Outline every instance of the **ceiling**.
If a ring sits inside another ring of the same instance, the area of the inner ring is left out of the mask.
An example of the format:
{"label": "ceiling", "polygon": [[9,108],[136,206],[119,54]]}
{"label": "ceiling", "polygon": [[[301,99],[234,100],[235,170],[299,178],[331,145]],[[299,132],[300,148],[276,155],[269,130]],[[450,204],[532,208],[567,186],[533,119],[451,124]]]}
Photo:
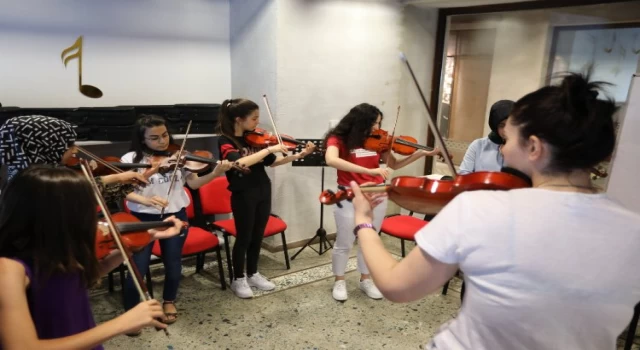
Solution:
{"label": "ceiling", "polygon": [[406,5],[412,5],[420,7],[440,8],[461,7],[489,5],[511,3],[523,2],[532,0],[402,0],[401,2]]}

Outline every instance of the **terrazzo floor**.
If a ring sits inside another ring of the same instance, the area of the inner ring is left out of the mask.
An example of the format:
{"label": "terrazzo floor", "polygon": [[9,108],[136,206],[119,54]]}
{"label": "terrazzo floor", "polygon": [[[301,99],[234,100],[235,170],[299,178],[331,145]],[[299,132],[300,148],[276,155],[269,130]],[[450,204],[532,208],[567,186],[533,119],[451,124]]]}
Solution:
{"label": "terrazzo floor", "polygon": [[[307,247],[291,264],[291,269],[286,271],[283,253],[270,253],[263,250],[260,262],[260,272],[276,283],[276,290],[268,292],[254,291],[255,298],[246,300],[235,297],[229,288],[222,291],[214,254],[208,254],[204,271],[195,274],[195,259],[185,259],[182,279],[177,302],[179,313],[178,321],[169,327],[169,337],[152,329],[145,329],[140,337],[119,336],[105,343],[105,349],[161,349],[165,350],[184,349],[418,349],[423,347],[440,325],[455,316],[460,305],[459,296],[461,279],[454,278],[446,295],[435,294],[414,303],[397,304],[384,300],[372,300],[358,289],[359,274],[356,270],[355,247],[349,262],[346,276],[349,298],[345,303],[335,301],[331,296],[333,281],[331,269],[331,252],[320,255]],[[91,292],[91,301],[97,323],[116,317],[122,312],[119,278],[115,277],[116,290],[112,293],[107,292],[106,283]],[[161,298],[163,274],[162,265],[152,265],[153,286],[157,298]],[[399,259],[399,240],[382,235],[385,245]],[[225,261],[225,277],[228,285],[228,279]],[[290,256],[299,249],[291,249]],[[408,243],[409,250],[414,244]]]}

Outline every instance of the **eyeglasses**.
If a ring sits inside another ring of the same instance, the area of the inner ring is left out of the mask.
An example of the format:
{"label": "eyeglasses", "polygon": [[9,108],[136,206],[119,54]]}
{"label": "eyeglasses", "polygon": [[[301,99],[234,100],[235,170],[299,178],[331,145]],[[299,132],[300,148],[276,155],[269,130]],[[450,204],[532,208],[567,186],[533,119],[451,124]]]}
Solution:
{"label": "eyeglasses", "polygon": [[144,139],[155,142],[160,141],[160,139],[165,139],[169,137],[169,134],[167,133],[162,134],[164,135],[159,136],[155,135]]}

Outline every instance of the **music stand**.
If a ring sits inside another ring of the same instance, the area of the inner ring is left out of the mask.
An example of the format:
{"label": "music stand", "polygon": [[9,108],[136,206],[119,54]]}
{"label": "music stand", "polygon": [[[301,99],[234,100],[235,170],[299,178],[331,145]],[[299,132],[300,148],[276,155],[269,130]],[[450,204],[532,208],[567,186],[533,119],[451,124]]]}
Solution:
{"label": "music stand", "polygon": [[[325,166],[327,166],[324,157],[324,152],[320,151],[323,145],[323,139],[297,139],[300,141],[304,142],[305,144],[310,141],[316,145],[316,150],[312,153],[301,159],[292,162],[292,166],[309,167],[321,167],[321,192],[324,191]],[[299,253],[303,251],[307,247],[309,247],[315,251],[321,256],[333,247],[326,237],[327,235],[326,231],[323,227],[323,221],[324,205],[320,202],[320,225],[315,234],[310,240],[308,240],[303,247],[290,258],[294,260]],[[319,238],[319,251],[310,245],[317,238]],[[299,145],[296,149],[296,153],[302,151],[304,145]]]}

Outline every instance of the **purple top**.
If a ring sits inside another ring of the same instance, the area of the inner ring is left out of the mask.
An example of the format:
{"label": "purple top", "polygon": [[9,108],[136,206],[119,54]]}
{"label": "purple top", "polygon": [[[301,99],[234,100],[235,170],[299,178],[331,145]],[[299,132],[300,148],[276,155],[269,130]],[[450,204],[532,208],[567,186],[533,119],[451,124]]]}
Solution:
{"label": "purple top", "polygon": [[[27,292],[28,303],[31,316],[34,322],[39,339],[46,339],[59,338],[76,334],[90,329],[96,326],[90,306],[88,292],[84,286],[79,274],[54,274],[40,286],[38,278],[34,278],[30,262],[14,259],[23,265],[30,282]],[[103,350],[102,344],[92,349]]]}

